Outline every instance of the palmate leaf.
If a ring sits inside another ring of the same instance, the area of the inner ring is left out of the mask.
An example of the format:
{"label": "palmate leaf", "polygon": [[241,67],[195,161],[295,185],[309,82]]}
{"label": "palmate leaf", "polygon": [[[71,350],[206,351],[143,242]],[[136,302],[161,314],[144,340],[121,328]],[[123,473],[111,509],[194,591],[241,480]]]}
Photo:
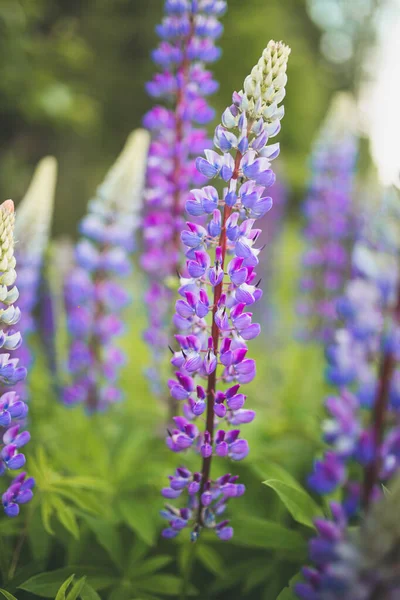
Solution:
{"label": "palmate leaf", "polygon": [[297,484],[296,486],[290,485],[282,481],[274,479],[270,479],[263,482],[263,484],[274,490],[278,495],[292,516],[294,520],[310,528],[314,528],[313,522],[316,517],[323,516],[322,510],[307,492]]}

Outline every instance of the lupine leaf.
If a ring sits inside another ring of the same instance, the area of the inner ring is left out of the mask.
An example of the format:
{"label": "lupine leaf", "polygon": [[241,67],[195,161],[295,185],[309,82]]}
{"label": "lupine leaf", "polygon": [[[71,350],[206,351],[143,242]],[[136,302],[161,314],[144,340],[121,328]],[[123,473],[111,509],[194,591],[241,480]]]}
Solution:
{"label": "lupine leaf", "polygon": [[54,531],[51,525],[51,517],[54,511],[53,507],[50,500],[48,496],[42,496],[41,507],[41,512],[43,524],[44,528],[49,535],[54,535]]}
{"label": "lupine leaf", "polygon": [[5,600],[16,600],[18,599],[9,592],[3,589],[0,589],[0,593],[7,599]]}
{"label": "lupine leaf", "polygon": [[87,516],[84,516],[85,520],[89,527],[95,535],[98,542],[107,552],[117,567],[121,568],[123,560],[123,549],[118,531],[115,525],[104,521]]}
{"label": "lupine leaf", "polygon": [[54,485],[51,490],[69,500],[70,500],[80,508],[94,515],[105,515],[107,512],[103,503],[92,494],[85,490],[79,489],[68,489],[68,487],[64,488],[60,485]]}
{"label": "lupine leaf", "polygon": [[286,484],[297,488],[302,489],[302,486],[290,472],[279,464],[272,462],[270,462],[261,466],[257,464],[251,466],[251,470],[258,476],[263,480],[277,480],[281,481]]}
{"label": "lupine leaf", "polygon": [[129,599],[134,591],[133,592],[133,587],[131,584],[123,582],[123,584],[116,586],[109,595],[107,600],[129,600]]}
{"label": "lupine leaf", "polygon": [[322,510],[305,490],[298,486],[295,487],[284,482],[273,479],[268,480],[263,482],[263,484],[273,489],[278,495],[292,516],[295,521],[312,528],[314,527],[313,522],[315,518],[322,515]]}
{"label": "lupine leaf", "polygon": [[115,584],[118,580],[114,573],[106,570],[94,567],[71,566],[70,567],[42,573],[35,575],[18,586],[21,589],[46,598],[55,598],[60,586],[72,572],[79,576],[87,575],[90,586],[97,590],[105,589]]}
{"label": "lupine leaf", "polygon": [[50,501],[53,506],[59,520],[62,525],[77,539],[79,539],[79,529],[77,521],[72,509],[60,497],[55,494],[50,494]]}
{"label": "lupine leaf", "polygon": [[199,544],[196,550],[196,557],[207,570],[212,573],[218,576],[224,571],[224,565],[222,560],[219,554],[215,549],[208,545],[203,544]]}
{"label": "lupine leaf", "polygon": [[277,600],[297,600],[297,596],[295,596],[293,589],[295,584],[302,579],[301,573],[297,573],[291,580],[290,579],[289,586],[284,588],[276,599]]}
{"label": "lupine leaf", "polygon": [[83,577],[76,582],[73,586],[71,590],[68,594],[66,600],[77,600],[81,592],[85,585],[86,579],[85,575]]}
{"label": "lupine leaf", "polygon": [[[173,575],[165,574],[166,575],[160,574],[136,582],[138,589],[145,591],[157,593],[170,596],[176,596],[180,593],[182,585],[182,581],[180,578]],[[188,589],[187,593],[192,596],[197,594],[197,590],[191,585]]]}
{"label": "lupine leaf", "polygon": [[173,560],[171,556],[165,555],[160,555],[149,558],[145,562],[134,565],[131,572],[135,580],[138,578],[160,570],[170,563]]}
{"label": "lupine leaf", "polygon": [[119,511],[129,527],[142,538],[144,542],[150,546],[154,545],[157,532],[157,523],[149,504],[143,500],[141,504],[136,502],[134,503],[128,499],[121,499],[119,503]]}
{"label": "lupine leaf", "polygon": [[101,600],[101,599],[98,593],[86,582],[84,587],[81,592],[81,596],[82,600]]}
{"label": "lupine leaf", "polygon": [[73,573],[61,586],[58,591],[55,600],[65,600],[66,598],[66,592],[68,588],[74,579],[75,575]]}
{"label": "lupine leaf", "polygon": [[281,550],[288,550],[292,553],[298,553],[299,558],[304,558],[306,554],[306,542],[303,538],[300,533],[286,528],[276,523],[256,517],[243,518],[235,522],[235,534],[231,543],[241,546],[246,546],[258,548]]}

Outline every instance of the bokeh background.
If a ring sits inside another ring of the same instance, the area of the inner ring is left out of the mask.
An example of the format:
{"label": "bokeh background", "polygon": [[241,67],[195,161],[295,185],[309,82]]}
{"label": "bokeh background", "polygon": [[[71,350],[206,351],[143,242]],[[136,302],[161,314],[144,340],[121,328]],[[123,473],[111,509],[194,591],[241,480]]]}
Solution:
{"label": "bokeh background", "polygon": [[[122,146],[129,131],[138,126],[150,103],[143,88],[153,71],[149,53],[156,43],[154,25],[161,20],[163,3],[159,0],[1,0],[0,12],[0,195],[18,200],[24,193],[35,163],[45,154],[55,154],[60,164],[54,228],[55,234],[74,233],[77,221],[84,213],[87,200]],[[228,102],[231,91],[240,87],[245,76],[270,38],[282,39],[292,47],[287,95],[285,125],[280,138],[284,151],[285,169],[295,204],[301,198],[307,177],[307,157],[312,139],[326,111],[331,95],[338,90],[358,89],[362,78],[364,58],[374,43],[379,2],[375,0],[231,0],[224,20],[225,32],[220,42],[223,52],[222,59],[215,64],[216,79],[221,82],[220,91],[212,100],[218,116]]]}

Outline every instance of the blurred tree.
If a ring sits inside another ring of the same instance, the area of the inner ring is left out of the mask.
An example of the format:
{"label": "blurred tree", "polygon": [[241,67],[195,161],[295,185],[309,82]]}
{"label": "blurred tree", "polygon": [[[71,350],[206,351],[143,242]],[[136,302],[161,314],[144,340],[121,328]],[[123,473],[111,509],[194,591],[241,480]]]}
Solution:
{"label": "blurred tree", "polygon": [[[149,55],[155,43],[154,27],[161,19],[164,0],[2,0],[0,9],[0,197],[21,197],[34,165],[41,156],[50,153],[58,156],[60,169],[55,218],[55,233],[73,233],[77,222],[84,212],[87,199],[122,146],[128,132],[138,125],[149,104],[143,86],[154,70]],[[233,89],[239,89],[244,77],[270,38],[282,39],[292,47],[285,122],[281,137],[287,176],[297,196],[302,191],[306,174],[305,163],[312,138],[325,112],[331,93],[342,85],[338,78],[321,58],[319,50],[321,32],[308,15],[305,0],[230,0],[228,13],[224,19],[225,33],[221,41],[223,57],[216,67],[216,74],[222,86],[214,102],[218,113],[223,110]]]}

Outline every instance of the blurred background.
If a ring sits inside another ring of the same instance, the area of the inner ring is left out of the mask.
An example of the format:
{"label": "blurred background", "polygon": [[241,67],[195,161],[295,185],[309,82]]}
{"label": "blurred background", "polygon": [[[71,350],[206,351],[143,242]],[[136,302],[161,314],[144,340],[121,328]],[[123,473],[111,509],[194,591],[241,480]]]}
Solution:
{"label": "blurred background", "polygon": [[[141,123],[142,116],[150,105],[143,86],[154,70],[149,53],[156,43],[154,27],[162,18],[163,0],[0,0],[0,197],[18,200],[25,191],[35,163],[45,154],[53,154],[59,159],[59,178],[56,201],[54,231],[56,235],[75,232],[76,224],[85,211],[86,203],[121,148],[128,133]],[[223,20],[225,32],[220,42],[224,54],[215,66],[216,79],[220,81],[220,92],[212,100],[218,116],[229,101],[230,91],[240,88],[243,79],[270,38],[282,39],[292,47],[287,95],[285,124],[280,136],[286,175],[292,191],[292,206],[296,206],[303,194],[307,176],[307,157],[313,137],[325,114],[332,94],[338,90],[353,90],[360,95],[366,123],[373,129],[373,153],[381,156],[386,147],[384,118],[395,139],[394,120],[382,106],[390,95],[392,115],[396,115],[399,95],[393,87],[399,86],[394,69],[398,69],[400,2],[396,0],[230,0],[228,12]],[[386,163],[393,161],[395,141],[384,154]],[[387,79],[375,87],[381,91],[373,96],[372,89],[378,75]],[[386,167],[385,176],[391,178],[395,167]],[[378,115],[371,118],[371,97]],[[361,157],[368,156],[368,144],[364,145]]]}

